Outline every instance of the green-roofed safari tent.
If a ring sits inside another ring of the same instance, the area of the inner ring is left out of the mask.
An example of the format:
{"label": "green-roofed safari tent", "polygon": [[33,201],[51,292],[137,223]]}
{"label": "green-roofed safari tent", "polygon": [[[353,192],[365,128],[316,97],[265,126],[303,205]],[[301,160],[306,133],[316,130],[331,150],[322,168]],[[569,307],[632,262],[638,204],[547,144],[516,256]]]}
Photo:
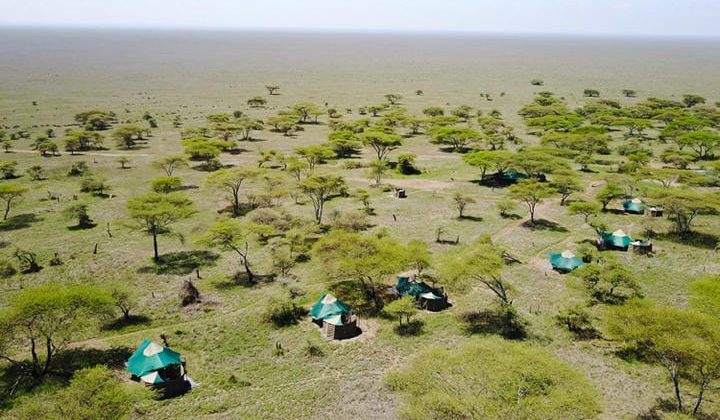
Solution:
{"label": "green-roofed safari tent", "polygon": [[600,247],[606,249],[611,249],[627,251],[629,246],[634,240],[626,234],[623,230],[619,229],[613,232],[608,232],[604,231],[600,232]]}
{"label": "green-roofed safari tent", "polygon": [[357,325],[357,319],[349,306],[332,295],[328,294],[323,294],[320,298],[311,308],[309,313],[314,322],[321,328],[325,337],[329,339],[345,339],[354,337],[358,335],[360,331]]}
{"label": "green-roofed safari tent", "polygon": [[165,398],[182,394],[191,388],[191,382],[187,376],[180,354],[168,348],[153,342],[149,339],[145,339],[131,356],[128,361],[126,370],[132,375],[131,379],[148,385],[162,392]]}
{"label": "green-roofed safari tent", "polygon": [[644,214],[646,206],[640,199],[634,198],[636,199],[626,200],[623,203],[624,211],[628,213],[639,214]]}
{"label": "green-roofed safari tent", "polygon": [[397,283],[395,288],[399,295],[403,296],[407,295],[415,297],[419,302],[422,308],[432,312],[440,311],[448,307],[449,305],[447,296],[442,289],[433,288],[424,282],[415,280],[408,275],[397,275]]}
{"label": "green-roofed safari tent", "polygon": [[566,250],[561,253],[553,252],[548,253],[548,258],[553,268],[557,271],[561,273],[568,273],[580,267],[584,264],[582,260],[576,256],[570,251]]}

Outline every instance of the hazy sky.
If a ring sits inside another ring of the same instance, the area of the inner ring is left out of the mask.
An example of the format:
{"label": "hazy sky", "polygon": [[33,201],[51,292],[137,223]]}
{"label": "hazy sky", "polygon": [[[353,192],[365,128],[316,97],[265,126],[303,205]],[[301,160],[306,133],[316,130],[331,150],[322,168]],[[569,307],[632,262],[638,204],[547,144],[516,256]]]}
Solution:
{"label": "hazy sky", "polygon": [[0,0],[0,25],[12,25],[194,28],[366,30],[399,31],[468,31],[514,33],[540,33],[634,35],[703,35],[720,36],[720,0]]}

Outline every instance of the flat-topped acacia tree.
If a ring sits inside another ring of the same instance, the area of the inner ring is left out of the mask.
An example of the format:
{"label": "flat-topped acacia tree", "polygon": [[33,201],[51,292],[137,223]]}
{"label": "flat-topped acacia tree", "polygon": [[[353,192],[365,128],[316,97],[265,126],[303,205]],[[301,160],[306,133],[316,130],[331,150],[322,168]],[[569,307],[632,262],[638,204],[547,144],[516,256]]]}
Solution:
{"label": "flat-topped acacia tree", "polygon": [[212,173],[207,177],[206,184],[211,187],[221,190],[227,193],[230,201],[233,213],[237,217],[241,212],[240,193],[240,189],[243,183],[249,180],[259,177],[262,173],[261,168],[247,167],[232,167],[234,168],[221,169]]}
{"label": "flat-topped acacia tree", "polygon": [[186,195],[179,193],[149,193],[129,200],[127,204],[128,212],[130,217],[136,224],[139,229],[152,236],[153,242],[153,258],[156,262],[160,260],[158,249],[158,243],[157,239],[159,235],[168,234],[172,233],[171,229],[173,224],[180,220],[188,218],[195,213],[192,202]]}
{"label": "flat-topped acacia tree", "polygon": [[360,134],[359,137],[363,144],[372,148],[376,153],[378,160],[385,160],[388,154],[402,145],[403,141],[402,137],[394,132],[391,128],[373,127]]}
{"label": "flat-topped acacia tree", "polygon": [[5,206],[3,220],[6,221],[10,212],[12,206],[14,202],[18,200],[27,192],[27,188],[19,185],[11,184],[0,184],[0,201],[4,202]]}
{"label": "flat-topped acacia tree", "polygon": [[313,205],[315,220],[319,225],[322,221],[324,206],[325,202],[334,194],[340,191],[346,185],[342,177],[331,175],[311,175],[300,182],[299,186],[301,190],[311,201]]}

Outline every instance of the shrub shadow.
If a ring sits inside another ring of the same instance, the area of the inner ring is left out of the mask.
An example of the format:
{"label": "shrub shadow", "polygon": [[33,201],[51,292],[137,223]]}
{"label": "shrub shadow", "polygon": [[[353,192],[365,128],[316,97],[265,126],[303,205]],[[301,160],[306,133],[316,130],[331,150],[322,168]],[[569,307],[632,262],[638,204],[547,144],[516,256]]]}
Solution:
{"label": "shrub shadow", "polygon": [[526,221],[521,225],[532,230],[547,230],[555,232],[569,232],[569,230],[563,226],[555,222],[544,219],[538,219],[533,223]]}
{"label": "shrub shadow", "polygon": [[161,255],[158,261],[153,266],[141,268],[142,272],[154,272],[158,274],[185,275],[189,274],[203,267],[213,266],[220,257],[220,255],[210,251],[204,250],[195,250],[191,251],[183,251],[170,253]]}
{"label": "shrub shadow", "polygon": [[21,215],[16,215],[9,218],[4,222],[0,222],[0,231],[10,231],[17,230],[30,227],[33,223],[43,220],[34,214],[19,214]]}

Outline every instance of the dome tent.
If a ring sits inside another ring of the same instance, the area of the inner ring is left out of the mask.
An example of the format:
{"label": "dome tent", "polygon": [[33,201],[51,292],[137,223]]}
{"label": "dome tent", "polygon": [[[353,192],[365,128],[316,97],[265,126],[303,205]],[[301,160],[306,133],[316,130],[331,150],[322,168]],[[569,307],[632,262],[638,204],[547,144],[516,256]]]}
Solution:
{"label": "dome tent", "polygon": [[561,253],[552,252],[548,253],[548,257],[553,269],[561,273],[567,273],[572,271],[582,266],[583,264],[582,260],[574,255],[571,251],[567,250]]}
{"label": "dome tent", "polygon": [[623,203],[623,207],[626,212],[636,214],[643,214],[645,210],[645,205],[640,199],[636,199],[626,200]]}
{"label": "dome tent", "polygon": [[399,295],[407,295],[415,297],[419,301],[422,308],[431,311],[439,311],[448,307],[447,296],[442,290],[433,288],[424,282],[412,279],[407,275],[397,275],[397,283],[395,287]]}
{"label": "dome tent", "polygon": [[349,306],[330,294],[323,294],[320,298],[311,308],[309,313],[314,322],[318,324],[323,330],[326,337],[332,339],[339,339],[350,338],[358,334],[357,320]]}
{"label": "dome tent", "polygon": [[153,342],[149,339],[145,339],[131,356],[128,361],[126,370],[132,375],[132,379],[154,387],[162,391],[166,397],[182,394],[190,388],[190,383],[186,375],[183,363],[180,354],[168,348]]}
{"label": "dome tent", "polygon": [[606,248],[610,249],[627,250],[631,242],[634,240],[626,234],[623,230],[620,229],[613,232],[607,232],[603,231],[600,233],[601,239],[601,245]]}

